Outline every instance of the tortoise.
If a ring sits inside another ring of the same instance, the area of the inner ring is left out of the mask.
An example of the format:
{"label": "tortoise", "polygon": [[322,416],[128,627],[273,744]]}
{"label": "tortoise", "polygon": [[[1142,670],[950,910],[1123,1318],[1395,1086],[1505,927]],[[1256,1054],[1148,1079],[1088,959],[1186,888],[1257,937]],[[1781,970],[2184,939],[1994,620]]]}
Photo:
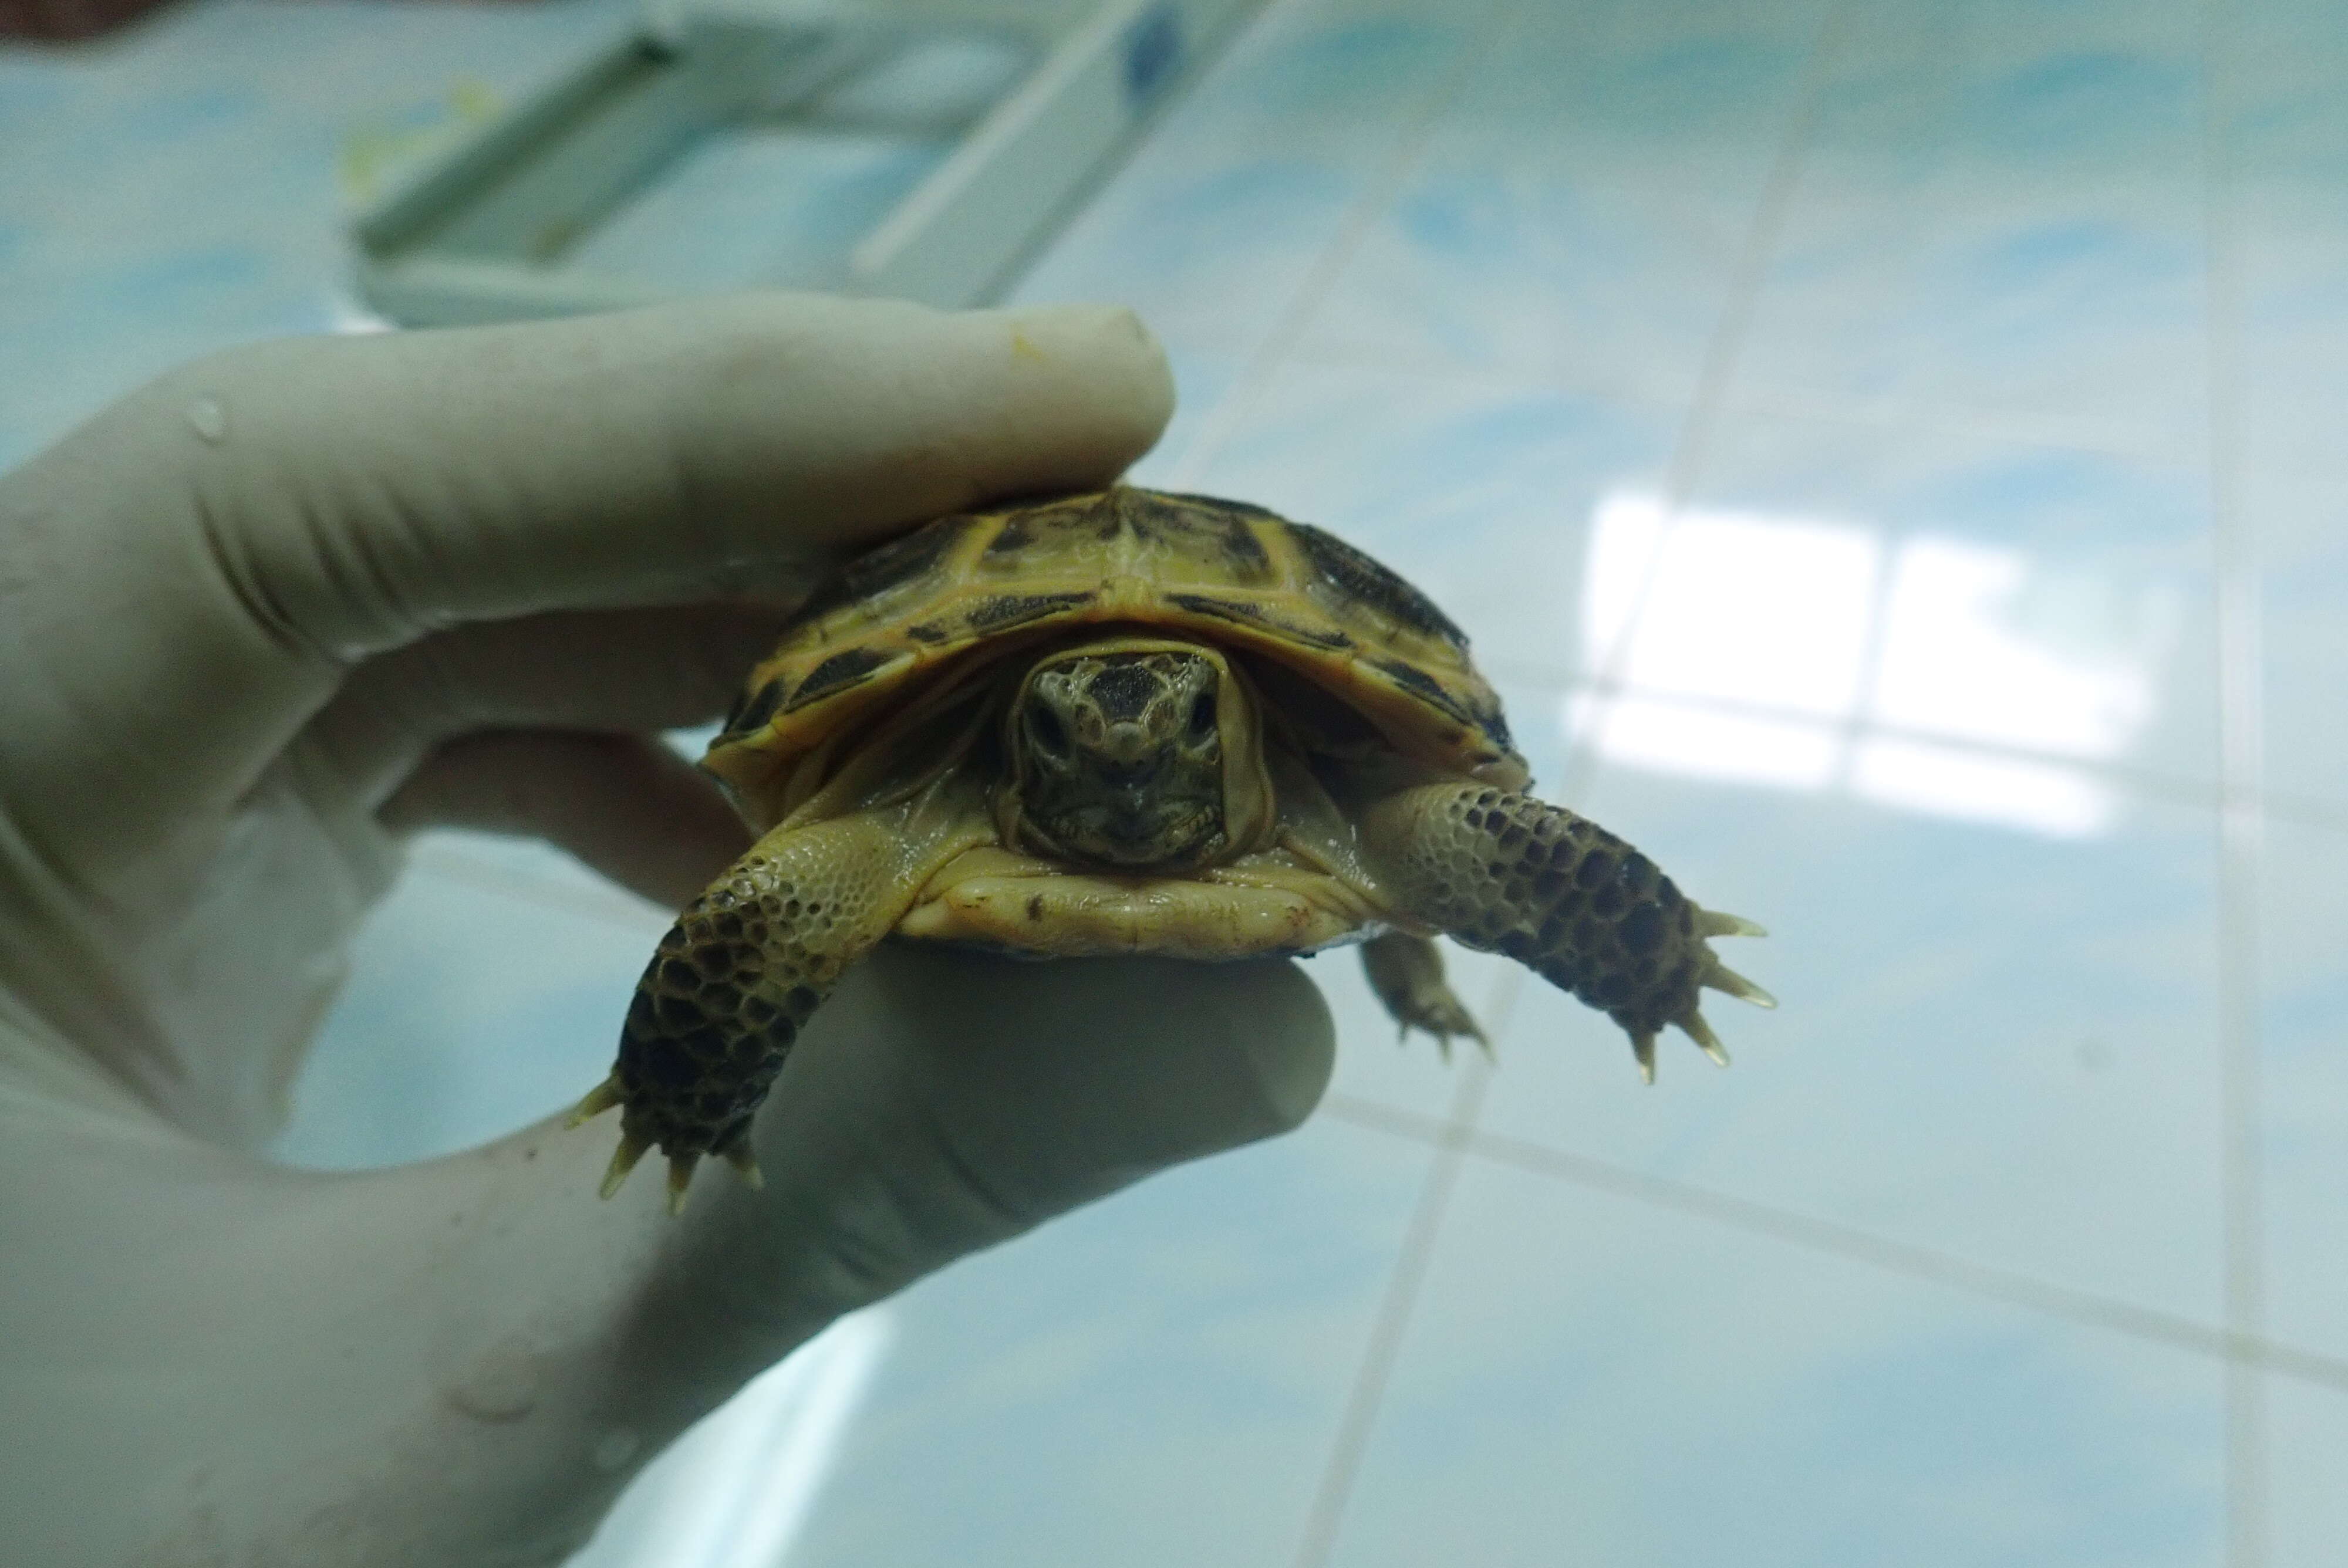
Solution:
{"label": "tortoise", "polygon": [[1707,939],[1761,928],[1694,904],[1641,853],[1584,818],[1535,798],[1495,693],[1469,663],[1468,637],[1413,585],[1329,532],[1244,503],[1124,486],[939,518],[851,561],[797,611],[703,759],[759,839],[680,917],[658,945],[631,1002],[613,1071],[573,1111],[572,1124],[621,1106],[623,1136],[602,1188],[609,1198],[648,1148],[665,1152],[675,1210],[701,1156],[718,1155],[756,1184],[747,1130],[798,1032],[848,966],[891,934],[1042,958],[1141,953],[1210,960],[1302,953],[1359,941],[1371,988],[1404,1030],[1483,1039],[1445,979],[1435,934],[1514,958],[1621,1024],[1650,1083],[1658,1031],[1675,1024],[1723,1066],[1728,1060],[1698,1009],[1699,987],[1773,1006],[1766,992],[1720,964]]}

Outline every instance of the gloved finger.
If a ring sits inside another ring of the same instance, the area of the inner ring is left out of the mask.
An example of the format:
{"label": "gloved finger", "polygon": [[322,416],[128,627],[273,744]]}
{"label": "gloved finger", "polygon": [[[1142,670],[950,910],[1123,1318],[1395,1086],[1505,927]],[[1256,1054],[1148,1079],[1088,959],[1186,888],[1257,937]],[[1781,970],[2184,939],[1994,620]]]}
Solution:
{"label": "gloved finger", "polygon": [[464,737],[437,750],[380,809],[379,819],[393,832],[447,826],[541,838],[568,852],[590,868],[667,910],[682,908],[748,847],[751,836],[710,781],[656,739],[635,735],[552,731],[506,731]]}
{"label": "gloved finger", "polygon": [[484,730],[556,729],[641,733],[699,724],[718,718],[736,697],[747,668],[772,646],[783,612],[773,607],[724,605],[552,613],[469,626],[438,633],[360,665],[298,739],[310,777],[332,779],[345,799],[370,811],[381,805],[436,749],[458,737]]}
{"label": "gloved finger", "polygon": [[[11,716],[25,762],[17,804],[114,854],[137,855],[123,824],[173,821],[232,802],[355,661],[453,623],[558,609],[706,600],[986,497],[1104,483],[1152,443],[1171,405],[1171,384],[1159,350],[1128,313],[1087,306],[952,314],[892,302],[769,293],[527,325],[269,343],[221,354],[171,373],[108,411],[12,477],[0,514],[0,574],[45,582],[16,629],[37,666],[16,673],[45,692]],[[103,821],[84,821],[91,778],[108,781]]]}
{"label": "gloved finger", "polygon": [[722,1322],[770,1326],[780,1340],[896,1289],[922,1274],[1166,1167],[1295,1128],[1321,1098],[1334,1064],[1334,1030],[1320,992],[1296,965],[1277,959],[1214,964],[1141,958],[1026,963],[916,943],[888,944],[853,969],[810,1022],[760,1114],[754,1135],[767,1185],[755,1194],[721,1180],[697,1194],[722,1252],[678,1276],[695,1298],[653,1313],[718,1311]]}
{"label": "gloved finger", "polygon": [[170,394],[211,397],[227,434],[197,448],[193,477],[219,520],[225,567],[282,639],[343,656],[396,646],[451,620],[498,618],[556,608],[670,601],[737,590],[762,568],[808,560],[994,494],[1071,487],[1111,477],[1154,440],[1171,403],[1161,355],[1128,313],[1086,307],[951,314],[898,302],[760,294],[576,320],[383,338],[292,340],[223,355],[168,377]]}

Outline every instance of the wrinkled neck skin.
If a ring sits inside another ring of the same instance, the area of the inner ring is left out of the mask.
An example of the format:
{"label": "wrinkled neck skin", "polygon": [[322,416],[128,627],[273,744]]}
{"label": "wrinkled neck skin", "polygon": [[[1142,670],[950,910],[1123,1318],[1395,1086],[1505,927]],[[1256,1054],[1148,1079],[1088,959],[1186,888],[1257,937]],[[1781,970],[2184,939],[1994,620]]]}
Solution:
{"label": "wrinkled neck skin", "polygon": [[1194,642],[1118,634],[1056,647],[1033,659],[1002,714],[1000,736],[1006,765],[994,802],[997,825],[1005,846],[1060,862],[1136,874],[1194,869],[1222,863],[1267,845],[1274,830],[1273,794],[1265,761],[1262,702],[1248,677],[1220,651]]}

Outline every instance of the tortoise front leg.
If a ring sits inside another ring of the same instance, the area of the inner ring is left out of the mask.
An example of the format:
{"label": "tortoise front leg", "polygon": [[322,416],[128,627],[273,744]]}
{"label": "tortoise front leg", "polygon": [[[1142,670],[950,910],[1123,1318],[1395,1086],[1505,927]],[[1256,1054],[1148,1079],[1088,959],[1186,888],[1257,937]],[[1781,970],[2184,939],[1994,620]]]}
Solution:
{"label": "tortoise front leg", "polygon": [[1503,953],[1611,1017],[1628,1031],[1643,1076],[1653,1082],[1654,1038],[1665,1024],[1679,1026],[1722,1066],[1727,1056],[1699,1011],[1699,988],[1709,987],[1764,1006],[1775,1006],[1766,991],[1722,965],[1707,943],[1712,936],[1763,934],[1759,927],[1735,917],[1703,910],[1632,846],[1581,816],[1534,798],[1470,783],[1449,781],[1402,788],[1363,805],[1361,846],[1400,913],[1470,946]]}
{"label": "tortoise front leg", "polygon": [[658,1146],[668,1156],[671,1212],[679,1211],[694,1166],[705,1153],[726,1158],[754,1186],[759,1178],[747,1137],[751,1122],[801,1029],[846,969],[893,929],[929,878],[954,855],[992,835],[981,816],[916,801],[767,835],[715,881],[664,935],[640,980],[624,1024],[615,1066],[571,1113],[572,1127],[613,1106],[623,1107],[622,1137],[601,1190],[609,1199],[646,1150]]}

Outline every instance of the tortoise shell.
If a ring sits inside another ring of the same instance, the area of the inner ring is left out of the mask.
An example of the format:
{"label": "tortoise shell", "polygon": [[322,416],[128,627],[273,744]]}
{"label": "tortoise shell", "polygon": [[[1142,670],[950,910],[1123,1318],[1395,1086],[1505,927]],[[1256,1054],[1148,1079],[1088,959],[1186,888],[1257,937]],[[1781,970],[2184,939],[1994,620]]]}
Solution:
{"label": "tortoise shell", "polygon": [[1123,487],[942,518],[852,560],[797,611],[770,655],[757,665],[704,761],[758,825],[779,820],[819,783],[835,739],[864,730],[911,693],[1035,643],[1117,627],[1187,638],[1275,661],[1344,701],[1405,754],[1508,788],[1523,788],[1529,773],[1514,748],[1496,694],[1470,665],[1467,636],[1412,584],[1331,533],[1242,502]]}

